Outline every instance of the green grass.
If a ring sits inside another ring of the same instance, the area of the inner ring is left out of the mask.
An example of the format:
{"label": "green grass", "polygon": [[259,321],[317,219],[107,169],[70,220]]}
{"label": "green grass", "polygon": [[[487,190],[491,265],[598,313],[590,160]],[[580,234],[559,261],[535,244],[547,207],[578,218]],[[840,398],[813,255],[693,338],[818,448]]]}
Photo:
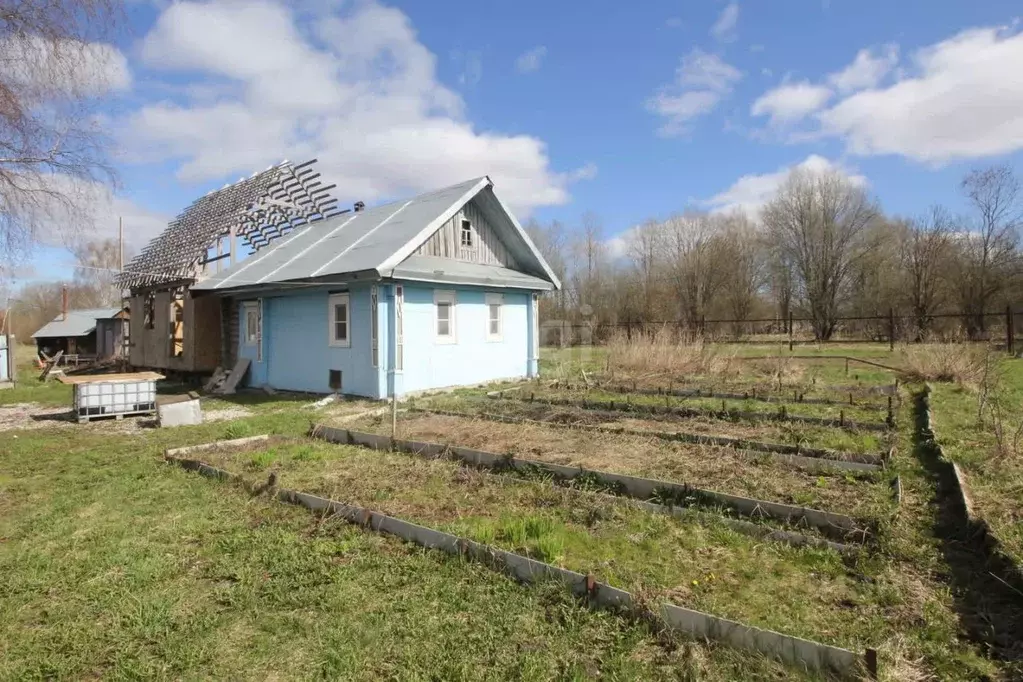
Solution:
{"label": "green grass", "polygon": [[384,679],[582,679],[600,676],[615,679],[811,679],[760,656],[674,638],[612,613],[585,609],[557,585],[529,588],[480,566],[330,521],[321,523],[303,510],[242,494],[237,487],[217,483],[161,462],[158,451],[170,440],[195,441],[220,435],[214,427],[175,431],[176,438],[109,436],[68,432],[43,435],[24,432],[5,450],[0,481],[0,679]]}
{"label": "green grass", "polygon": [[1013,449],[1011,441],[1023,422],[1023,364],[1020,360],[1004,360],[999,364],[1000,386],[997,397],[1005,406],[1003,425],[1007,445],[1003,453],[999,449],[990,413],[985,413],[982,419],[978,420],[979,391],[958,385],[943,383],[933,383],[934,392],[931,400],[935,430],[944,453],[963,468],[977,511],[989,524],[995,534],[1018,564],[1023,564],[1023,438]]}
{"label": "green grass", "polygon": [[[715,523],[704,524],[645,513],[624,502],[612,502],[537,481],[511,482],[504,478],[466,470],[449,461],[426,461],[413,456],[322,444],[323,455],[314,462],[291,458],[291,445],[279,446],[273,464],[281,485],[328,496],[564,566],[580,572],[590,572],[616,586],[763,627],[852,648],[881,645],[889,636],[915,629],[911,621],[902,621],[893,607],[906,605],[915,598],[897,572],[869,557],[847,566],[834,551],[791,547],[755,540]],[[213,463],[242,473],[249,454],[216,452]]]}

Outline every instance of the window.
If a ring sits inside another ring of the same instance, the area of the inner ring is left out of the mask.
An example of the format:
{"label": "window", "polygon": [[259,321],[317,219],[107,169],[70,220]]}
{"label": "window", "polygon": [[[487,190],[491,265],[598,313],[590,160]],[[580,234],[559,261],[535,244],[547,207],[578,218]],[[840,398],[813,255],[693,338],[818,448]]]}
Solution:
{"label": "window", "polygon": [[461,247],[469,248],[473,248],[473,236],[471,224],[470,220],[462,220],[461,222],[460,243]]}
{"label": "window", "polygon": [[502,321],[503,295],[499,294],[486,294],[485,299],[488,314],[487,329],[487,340],[492,341],[500,341],[502,337]]}
{"label": "window", "polygon": [[456,295],[454,291],[446,291],[436,290],[435,295],[436,319],[436,337],[438,343],[455,343],[456,322],[455,318],[456,308]]}
{"label": "window", "polygon": [[336,347],[350,347],[349,329],[350,325],[350,298],[348,293],[333,294],[328,297],[329,306],[328,311],[329,327],[329,345]]}
{"label": "window", "polygon": [[533,292],[532,297],[532,358],[537,361],[539,357],[539,330],[538,307],[538,294]]}
{"label": "window", "polygon": [[256,353],[256,362],[262,362],[262,299],[255,301],[251,301],[243,303],[243,317],[245,326],[244,331],[244,344],[247,346],[255,346],[257,350]]}
{"label": "window", "polygon": [[403,285],[395,285],[395,332],[396,344],[395,371],[403,371]]}
{"label": "window", "polygon": [[258,304],[255,302],[245,302],[244,307],[245,331],[245,345],[257,345],[259,337],[259,319]]}
{"label": "window", "polygon": [[370,322],[371,330],[371,357],[372,367],[377,368],[379,364],[378,331],[378,290],[376,286],[371,287],[371,318]]}

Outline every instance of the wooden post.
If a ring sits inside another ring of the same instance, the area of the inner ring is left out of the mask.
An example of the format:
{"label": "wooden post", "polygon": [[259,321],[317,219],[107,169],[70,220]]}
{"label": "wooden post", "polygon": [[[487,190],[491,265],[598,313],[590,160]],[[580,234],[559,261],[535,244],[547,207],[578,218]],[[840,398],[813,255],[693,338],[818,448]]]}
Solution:
{"label": "wooden post", "polygon": [[845,376],[848,376],[849,372],[849,359],[847,356],[845,359]]}
{"label": "wooden post", "polygon": [[1014,348],[1014,317],[1011,304],[1006,306],[1006,344],[1007,352],[1011,355],[1015,355]]}
{"label": "wooden post", "polygon": [[794,338],[793,335],[793,315],[790,310],[788,319],[789,343],[789,350],[792,351],[793,349]]}
{"label": "wooden post", "polygon": [[889,309],[889,339],[890,351],[894,350],[895,331],[894,312],[892,306]]}

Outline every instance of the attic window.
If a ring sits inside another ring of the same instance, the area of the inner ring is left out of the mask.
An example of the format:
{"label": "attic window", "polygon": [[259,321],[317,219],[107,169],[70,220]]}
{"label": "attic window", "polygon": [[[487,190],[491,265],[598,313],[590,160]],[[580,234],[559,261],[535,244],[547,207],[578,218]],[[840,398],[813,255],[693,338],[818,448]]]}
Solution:
{"label": "attic window", "polygon": [[461,220],[460,244],[462,248],[473,248],[473,236],[471,222],[468,220]]}

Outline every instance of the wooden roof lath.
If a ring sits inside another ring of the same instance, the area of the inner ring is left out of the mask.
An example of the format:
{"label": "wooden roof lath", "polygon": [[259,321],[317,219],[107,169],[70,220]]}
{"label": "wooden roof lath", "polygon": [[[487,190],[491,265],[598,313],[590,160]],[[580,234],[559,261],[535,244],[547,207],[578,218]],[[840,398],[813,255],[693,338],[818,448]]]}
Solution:
{"label": "wooden roof lath", "polygon": [[208,251],[220,239],[233,233],[241,237],[253,250],[259,250],[300,225],[342,213],[337,207],[337,200],[329,195],[335,185],[323,185],[313,167],[315,159],[295,165],[287,161],[205,195],[194,202],[179,215],[127,265],[118,277],[118,286],[133,289],[197,278]]}

